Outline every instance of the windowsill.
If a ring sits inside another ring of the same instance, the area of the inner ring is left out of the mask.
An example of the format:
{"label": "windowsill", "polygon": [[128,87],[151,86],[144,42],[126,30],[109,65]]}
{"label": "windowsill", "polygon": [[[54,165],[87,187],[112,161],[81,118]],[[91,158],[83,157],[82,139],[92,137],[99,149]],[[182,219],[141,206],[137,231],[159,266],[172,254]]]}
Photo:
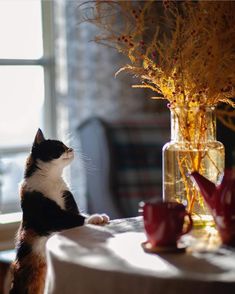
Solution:
{"label": "windowsill", "polygon": [[7,225],[11,224],[18,223],[20,222],[22,217],[22,213],[20,212],[13,212],[15,213],[0,214],[0,231],[2,226],[3,225]]}
{"label": "windowsill", "polygon": [[15,213],[1,214],[0,215],[0,250],[5,250],[14,248],[15,244],[15,236],[20,224],[20,222],[22,218],[22,213],[20,212]]}

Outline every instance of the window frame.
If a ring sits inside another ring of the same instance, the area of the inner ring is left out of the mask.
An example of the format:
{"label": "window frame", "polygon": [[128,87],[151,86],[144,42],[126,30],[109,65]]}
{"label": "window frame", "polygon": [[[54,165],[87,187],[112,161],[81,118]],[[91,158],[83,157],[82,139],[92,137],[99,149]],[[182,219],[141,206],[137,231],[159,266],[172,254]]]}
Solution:
{"label": "window frame", "polygon": [[[41,4],[42,24],[43,54],[42,58],[36,59],[0,59],[0,66],[36,66],[34,65],[42,66],[44,71],[44,94],[43,117],[43,127],[46,126],[45,135],[51,138],[55,138],[57,134],[57,119],[56,106],[55,83],[55,59],[54,46],[55,42],[54,35],[54,1],[48,1],[40,0]],[[14,248],[14,237],[21,220],[21,213],[12,213],[4,214],[0,214],[0,232],[1,236],[0,245],[0,250]],[[0,147],[0,157],[18,154],[24,152],[29,152],[31,146],[27,145],[22,146],[6,147]]]}

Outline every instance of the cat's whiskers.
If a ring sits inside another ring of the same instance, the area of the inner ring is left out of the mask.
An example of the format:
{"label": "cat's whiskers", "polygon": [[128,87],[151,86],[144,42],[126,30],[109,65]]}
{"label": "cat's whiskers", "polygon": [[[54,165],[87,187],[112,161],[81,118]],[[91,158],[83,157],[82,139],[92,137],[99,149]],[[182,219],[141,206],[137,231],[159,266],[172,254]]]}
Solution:
{"label": "cat's whiskers", "polygon": [[93,173],[98,171],[99,170],[96,166],[91,158],[85,154],[75,150],[75,152],[77,160],[76,160],[79,165],[89,174],[93,174]]}

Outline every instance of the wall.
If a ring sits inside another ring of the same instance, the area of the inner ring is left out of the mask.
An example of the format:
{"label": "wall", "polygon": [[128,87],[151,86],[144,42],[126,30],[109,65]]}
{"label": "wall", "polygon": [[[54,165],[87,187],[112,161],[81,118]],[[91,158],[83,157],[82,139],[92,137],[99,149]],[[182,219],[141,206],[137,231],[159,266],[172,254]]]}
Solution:
{"label": "wall", "polygon": [[98,116],[108,120],[117,119],[145,113],[146,109],[151,109],[153,103],[147,99],[147,92],[141,89],[132,89],[131,86],[133,79],[125,74],[121,74],[115,79],[115,73],[126,61],[116,50],[108,48],[91,41],[97,31],[95,27],[87,23],[81,23],[81,10],[79,6],[82,1],[68,1],[56,0],[55,5],[56,50],[56,78],[59,119],[58,123],[59,127],[59,134],[66,141],[74,147],[78,149],[78,155],[68,176],[71,180],[70,184],[77,199],[82,209],[86,209],[86,203],[85,188],[86,180],[84,176],[85,169],[93,168],[91,163],[84,153],[83,156],[79,151],[80,147],[77,135],[77,129],[80,124],[90,117]]}

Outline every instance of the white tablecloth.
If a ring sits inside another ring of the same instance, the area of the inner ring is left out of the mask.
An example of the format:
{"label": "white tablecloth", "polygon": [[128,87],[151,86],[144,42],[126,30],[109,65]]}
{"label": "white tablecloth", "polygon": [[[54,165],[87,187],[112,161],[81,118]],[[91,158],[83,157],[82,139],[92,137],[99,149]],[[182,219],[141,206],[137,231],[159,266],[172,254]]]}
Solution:
{"label": "white tablecloth", "polygon": [[47,254],[48,268],[45,294],[143,294],[194,293],[198,294],[235,293],[235,251],[223,248],[211,251],[199,251],[183,253],[173,253],[149,254],[144,252],[140,244],[146,240],[141,217],[129,219],[116,220],[105,226],[87,225],[62,232],[51,237],[47,243]]}

